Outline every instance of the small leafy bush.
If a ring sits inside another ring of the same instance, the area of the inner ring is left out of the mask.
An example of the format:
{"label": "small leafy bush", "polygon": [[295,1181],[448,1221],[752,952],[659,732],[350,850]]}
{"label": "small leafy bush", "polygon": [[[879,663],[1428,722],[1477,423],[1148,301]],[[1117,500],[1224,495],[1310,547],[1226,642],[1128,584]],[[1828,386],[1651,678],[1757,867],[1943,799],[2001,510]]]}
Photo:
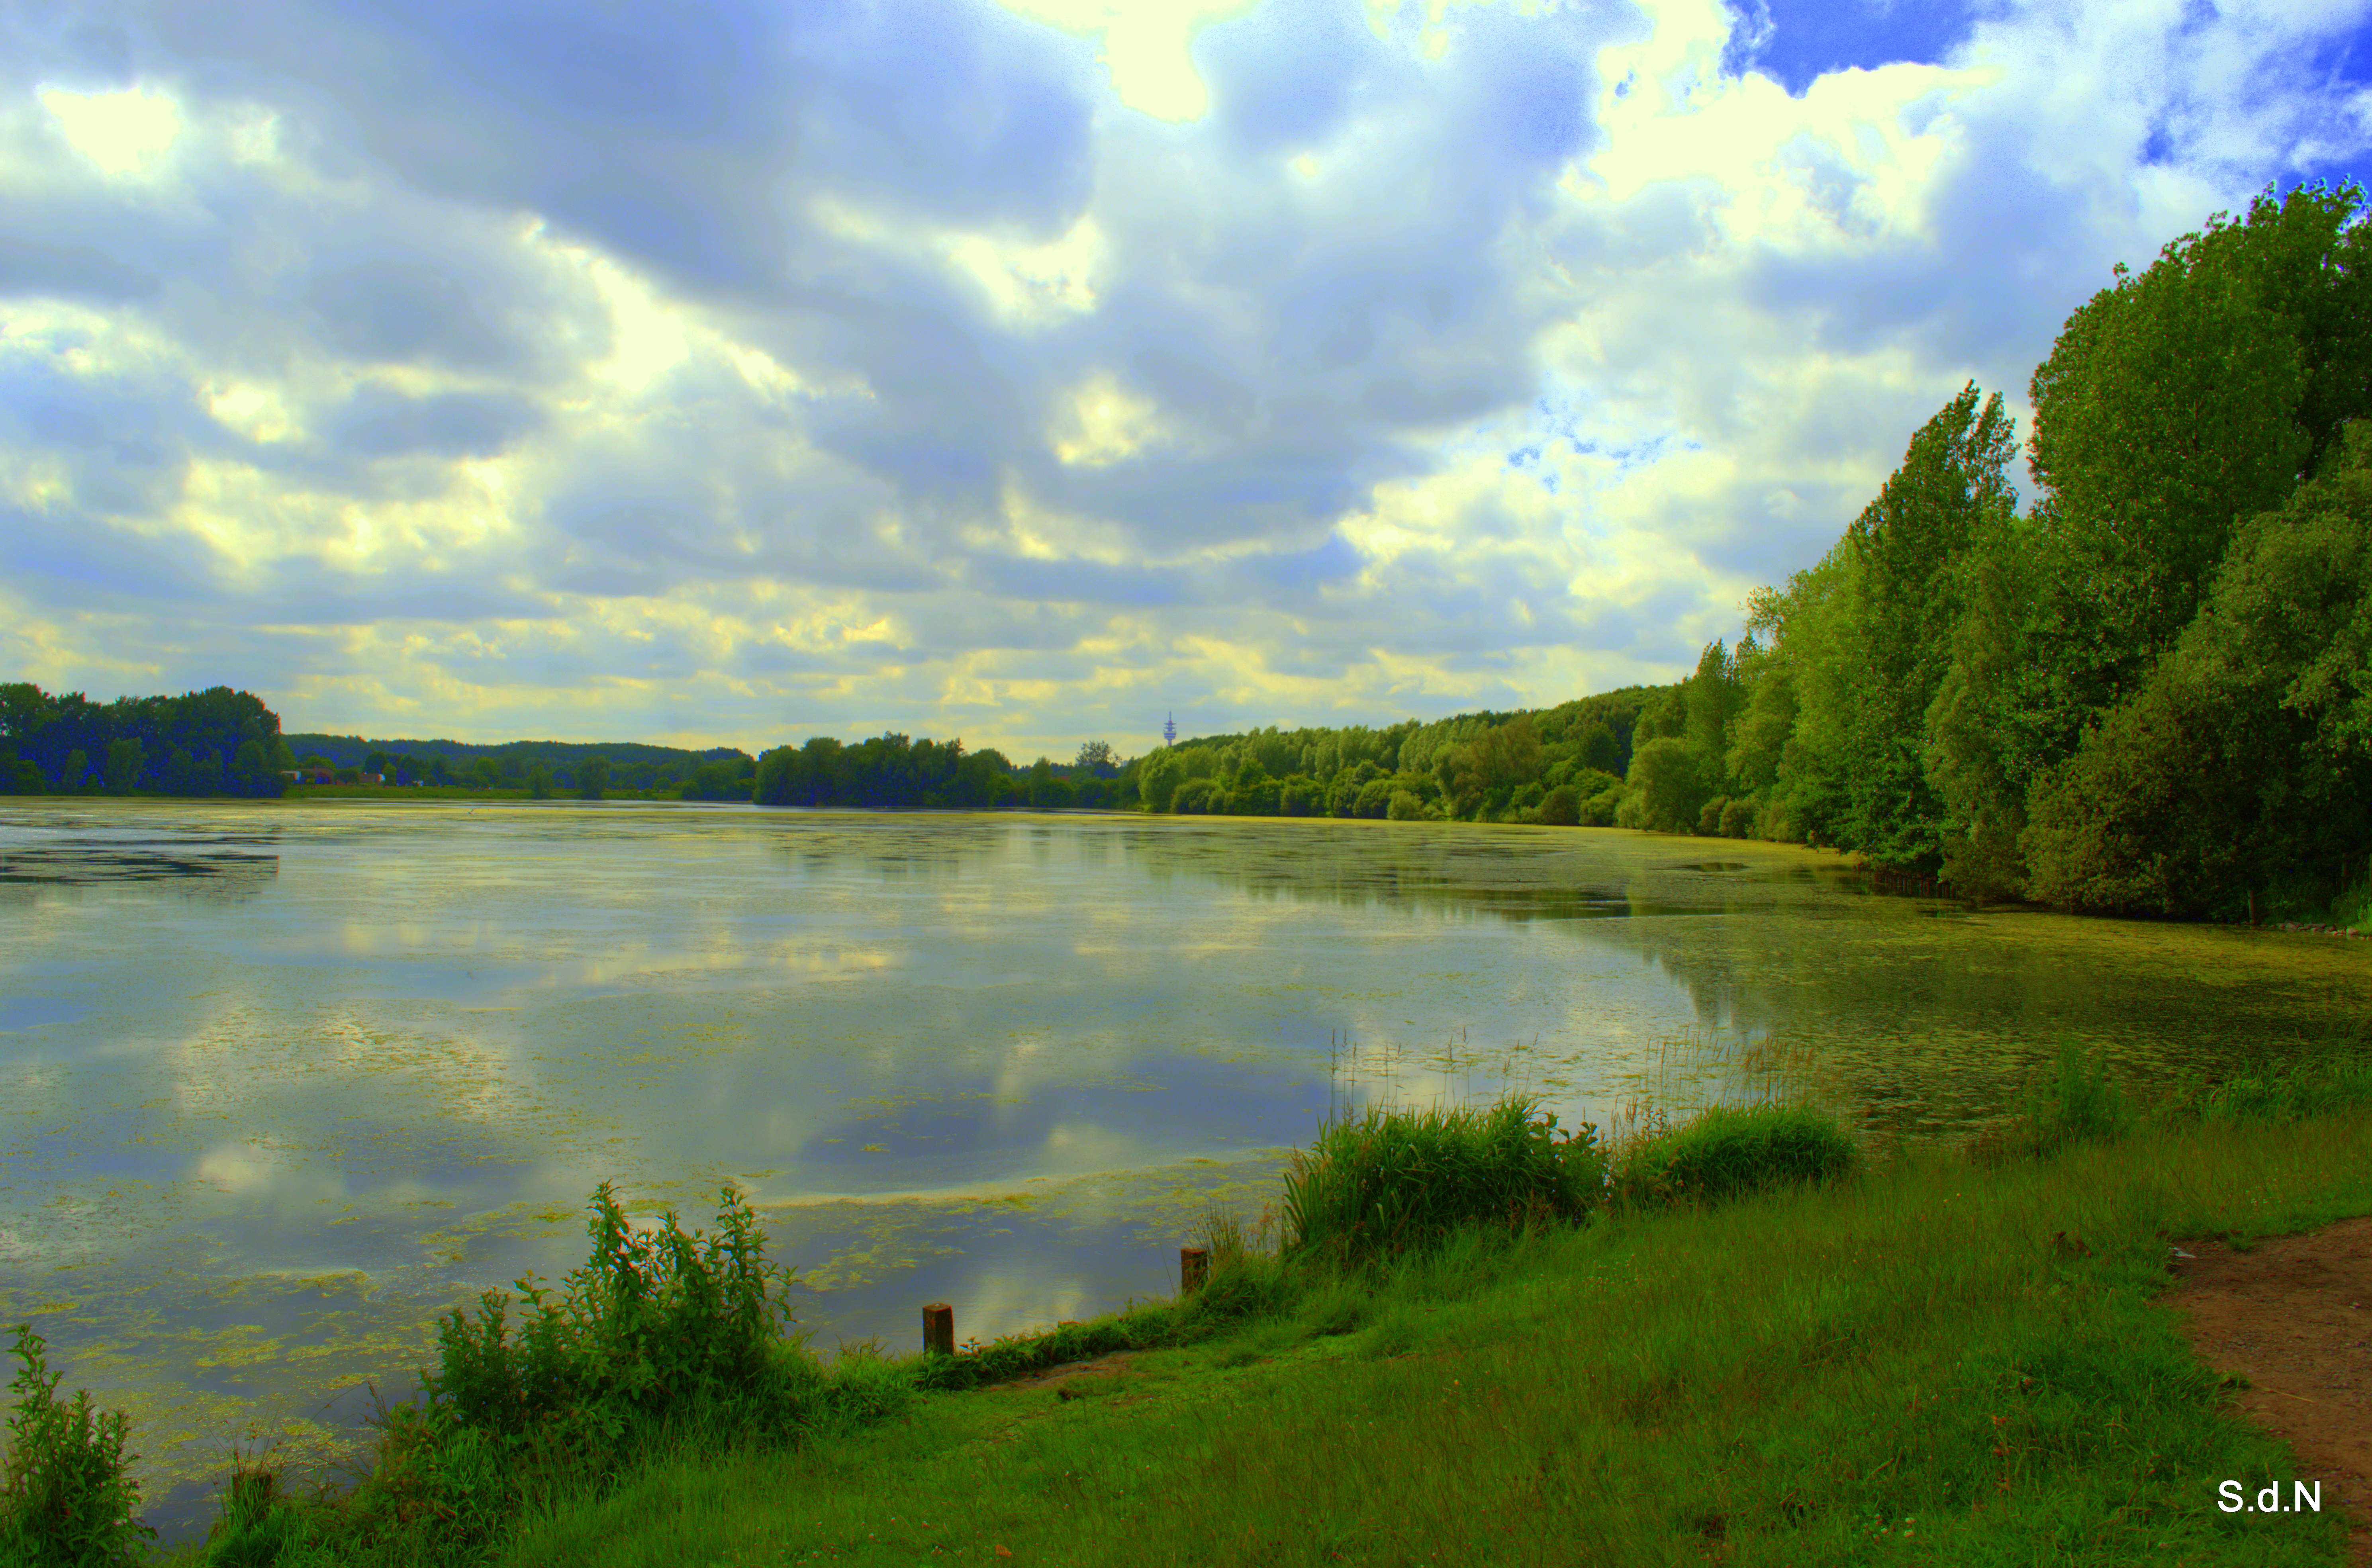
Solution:
{"label": "small leafy bush", "polygon": [[2372,865],[2368,865],[2365,877],[2344,889],[2332,900],[2329,912],[2331,923],[2340,927],[2372,935]]}
{"label": "small leafy bush", "polygon": [[1436,1245],[1468,1225],[1519,1225],[1583,1216],[1599,1202],[1604,1184],[1605,1161],[1590,1124],[1559,1137],[1554,1117],[1539,1118],[1533,1097],[1512,1097],[1486,1109],[1370,1110],[1362,1120],[1338,1121],[1322,1129],[1311,1153],[1296,1153],[1285,1179],[1283,1258],[1304,1262],[1320,1259],[1343,1270]]}
{"label": "small leafy bush", "polygon": [[139,1498],[123,1449],[130,1419],[121,1411],[94,1415],[87,1391],[78,1391],[71,1404],[57,1401],[54,1391],[64,1374],[47,1369],[44,1340],[27,1323],[15,1326],[13,1353],[22,1364],[10,1384],[15,1396],[5,1469],[0,1470],[0,1562],[16,1568],[108,1568],[140,1561],[156,1530],[134,1522]]}
{"label": "small leafy bush", "polygon": [[1779,1186],[1833,1180],[1849,1173],[1857,1164],[1858,1149],[1853,1138],[1833,1118],[1815,1110],[1776,1104],[1744,1108],[1716,1108],[1680,1128],[1657,1132],[1632,1149],[1610,1178],[1615,1201],[1630,1203],[1725,1200]]}
{"label": "small leafy bush", "polygon": [[739,1193],[723,1191],[715,1237],[681,1230],[671,1210],[656,1232],[637,1234],[604,1181],[592,1199],[590,1261],[569,1276],[558,1299],[529,1275],[517,1283],[529,1311],[515,1342],[506,1336],[506,1295],[487,1291],[475,1322],[459,1307],[439,1325],[440,1370],[423,1374],[432,1418],[498,1439],[497,1447],[555,1435],[613,1446],[630,1432],[723,1409],[752,1417],[796,1419],[799,1379],[793,1376],[804,1337],[790,1335],[791,1310],[784,1295],[792,1271],[765,1261],[753,1212]]}

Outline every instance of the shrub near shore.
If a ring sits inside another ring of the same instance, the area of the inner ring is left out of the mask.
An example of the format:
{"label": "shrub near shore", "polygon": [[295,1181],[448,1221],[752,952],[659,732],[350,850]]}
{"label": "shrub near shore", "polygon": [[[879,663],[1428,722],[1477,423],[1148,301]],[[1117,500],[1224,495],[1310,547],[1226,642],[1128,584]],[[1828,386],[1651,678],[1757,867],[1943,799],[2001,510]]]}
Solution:
{"label": "shrub near shore", "polygon": [[[1608,1150],[1511,1102],[1487,1112],[1383,1115],[1334,1128],[1300,1164],[1304,1196],[1424,1164],[1375,1158],[1373,1145],[1471,1160],[1492,1146],[1506,1156],[1466,1221],[1401,1229],[1401,1247],[1344,1244],[1309,1202],[1271,1249],[1215,1220],[1211,1280],[1196,1295],[944,1356],[847,1355],[825,1370],[788,1335],[745,1213],[728,1200],[716,1237],[631,1235],[597,1192],[593,1262],[508,1338],[494,1300],[448,1320],[430,1404],[390,1418],[376,1474],[345,1493],[297,1497],[258,1471],[229,1491],[216,1537],[183,1562],[904,1562],[942,1551],[1091,1564],[1165,1558],[1227,1562],[1570,1561],[1553,1543],[1588,1540],[1592,1561],[2052,1561],[2331,1562],[2331,1517],[2233,1518],[2212,1506],[2214,1481],[2287,1478],[2284,1451],[2229,1417],[2217,1387],[2155,1307],[2169,1236],[2277,1230],[2372,1209],[2372,1072],[2343,1060],[2177,1093],[2142,1120],[2096,1114],[2116,1093],[2093,1060],[2070,1052],[2026,1102],[2023,1137],[1995,1141],[1985,1166],[1932,1152],[1871,1167],[1836,1157],[1816,1118],[1768,1108],[1659,1130]],[[1005,1384],[1018,1372],[1125,1349],[1146,1404],[1071,1403]],[[1593,1167],[1603,1194],[1580,1225],[1548,1212]],[[670,1318],[700,1326],[680,1365],[647,1354]]]}

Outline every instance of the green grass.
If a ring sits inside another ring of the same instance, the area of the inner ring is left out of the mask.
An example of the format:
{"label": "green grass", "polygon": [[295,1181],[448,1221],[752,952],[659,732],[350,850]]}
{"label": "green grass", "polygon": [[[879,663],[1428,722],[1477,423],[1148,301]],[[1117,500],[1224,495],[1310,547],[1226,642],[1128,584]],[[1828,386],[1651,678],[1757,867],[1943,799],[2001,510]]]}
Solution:
{"label": "green grass", "polygon": [[[515,1337],[493,1297],[446,1323],[430,1407],[389,1415],[375,1471],[357,1485],[305,1495],[251,1463],[225,1493],[223,1526],[187,1564],[1000,1562],[1100,1563],[1575,1562],[2332,1563],[2337,1516],[2225,1515],[2215,1487],[2290,1480],[2287,1452],[2240,1421],[2155,1296],[2176,1237],[2267,1236],[2372,1210],[2372,1072],[2340,1058],[2179,1095],[2143,1117],[2109,1083],[2099,1061],[2069,1051],[2037,1084],[2019,1138],[1987,1149],[1858,1159],[1835,1126],[1802,1110],[1756,1107],[1600,1147],[1590,1130],[1563,1140],[1521,1100],[1479,1113],[1385,1113],[1326,1130],[1262,1225],[1213,1216],[1211,1280],[1197,1295],[946,1356],[847,1354],[827,1370],[808,1358],[779,1313],[780,1282],[730,1195],[715,1235],[632,1236],[596,1193],[593,1261],[555,1295],[534,1287]],[[1136,1358],[1070,1397],[1010,1382],[1017,1372],[1122,1348]]]}
{"label": "green grass", "polygon": [[532,1517],[502,1561],[520,1564],[999,1562],[1077,1563],[1640,1562],[1821,1563],[2328,1563],[2339,1560],[2336,1516],[2224,1515],[2216,1484],[2290,1480],[2286,1452],[2240,1421],[2159,1306],[2169,1237],[2282,1231],[2372,1209],[2364,1149],[2372,1121],[2360,1109],[2288,1127],[2232,1121],[2159,1126],[1988,1171],[1944,1156],[1907,1159],[1826,1189],[1795,1187],[1721,1203],[1493,1238],[1478,1231],[1372,1276],[1351,1315],[1317,1295],[1281,1304],[1230,1338],[1148,1353],[1104,1397],[1064,1401],[1040,1389],[927,1397],[883,1427],[796,1452],[710,1448],[662,1457],[607,1496]]}

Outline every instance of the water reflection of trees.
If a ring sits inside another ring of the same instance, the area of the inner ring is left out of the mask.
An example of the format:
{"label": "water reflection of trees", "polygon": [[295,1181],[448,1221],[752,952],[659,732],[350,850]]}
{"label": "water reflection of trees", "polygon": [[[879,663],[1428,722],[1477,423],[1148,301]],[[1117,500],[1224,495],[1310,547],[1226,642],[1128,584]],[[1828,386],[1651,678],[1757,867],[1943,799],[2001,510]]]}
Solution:
{"label": "water reflection of trees", "polygon": [[2160,1084],[2183,1072],[2222,1075],[2346,1036],[2364,1001],[2361,965],[2294,968],[2295,956],[2246,946],[2241,933],[2085,921],[2037,913],[1971,919],[1948,908],[1886,900],[1860,906],[1841,896],[1826,910],[1722,922],[1602,923],[1580,934],[1591,940],[1624,944],[1687,991],[1702,1022],[1785,1038],[1809,1088],[1907,1132],[1981,1122],[2006,1110],[2030,1073],[2069,1038],[2105,1051],[2112,1069],[2136,1086]]}
{"label": "water reflection of trees", "polygon": [[2010,913],[1971,918],[1949,905],[1877,898],[1840,863],[1722,847],[1722,858],[1691,858],[1689,846],[1622,834],[1389,828],[1374,824],[1192,819],[1081,819],[1061,823],[988,817],[814,821],[778,852],[817,870],[862,863],[878,877],[959,876],[1020,854],[1041,866],[1065,858],[1104,869],[1121,864],[1153,884],[1196,883],[1250,899],[1559,923],[1577,940],[1620,947],[1663,972],[1684,993],[1707,1038],[1785,1040],[1822,1092],[1911,1125],[1962,1121],[2006,1103],[2029,1070],[2067,1036],[2106,1047],[2115,1066],[2134,1080],[2159,1079],[2178,1067],[2216,1073],[2343,1027],[2349,1007],[2363,1003],[2361,975],[2281,968],[2227,931]]}
{"label": "water reflection of trees", "polygon": [[77,831],[70,826],[62,830],[41,832],[0,846],[0,888],[32,890],[149,884],[168,886],[191,896],[235,901],[251,897],[279,874],[278,832],[134,833],[98,830]]}

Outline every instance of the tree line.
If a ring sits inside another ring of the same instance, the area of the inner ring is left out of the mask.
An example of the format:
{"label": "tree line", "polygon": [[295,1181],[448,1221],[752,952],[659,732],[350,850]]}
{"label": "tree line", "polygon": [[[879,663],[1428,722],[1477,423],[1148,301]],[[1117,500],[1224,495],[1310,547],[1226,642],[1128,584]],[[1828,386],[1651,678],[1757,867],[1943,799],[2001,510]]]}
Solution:
{"label": "tree line", "polygon": [[1134,804],[1134,796],[1123,789],[1110,745],[1098,740],[1084,744],[1073,764],[1061,765],[1042,757],[1027,769],[1018,768],[994,748],[968,751],[959,738],[942,742],[890,733],[850,745],[826,736],[768,751],[756,765],[753,797],[761,804],[813,808],[836,807],[881,809],[1112,808]]}
{"label": "tree line", "polygon": [[2261,196],[2239,222],[2220,215],[2075,310],[2031,382],[2027,464],[2037,495],[2022,516],[2007,474],[2019,443],[2000,400],[1970,385],[1913,436],[1901,464],[1821,562],[1750,600],[1750,633],[1734,652],[1716,642],[1678,697],[1684,730],[1636,752],[1618,821],[1837,845],[1976,897],[2020,897],[2072,909],[2231,919],[2313,912],[2364,889],[2372,858],[2372,242],[2357,186]]}
{"label": "tree line", "polygon": [[81,692],[52,696],[32,683],[0,683],[0,793],[131,794],[135,790],[172,796],[277,796],[286,789],[285,770],[296,765],[275,714],[252,694],[222,687],[176,697],[123,698],[104,704],[90,703]]}
{"label": "tree line", "polygon": [[416,784],[489,790],[526,790],[529,794],[602,795],[611,790],[714,799],[749,799],[756,759],[732,747],[696,750],[628,742],[579,743],[542,740],[482,744],[448,740],[368,740],[357,736],[299,734],[288,737],[301,764],[321,764],[344,783],[375,773],[400,786]]}

